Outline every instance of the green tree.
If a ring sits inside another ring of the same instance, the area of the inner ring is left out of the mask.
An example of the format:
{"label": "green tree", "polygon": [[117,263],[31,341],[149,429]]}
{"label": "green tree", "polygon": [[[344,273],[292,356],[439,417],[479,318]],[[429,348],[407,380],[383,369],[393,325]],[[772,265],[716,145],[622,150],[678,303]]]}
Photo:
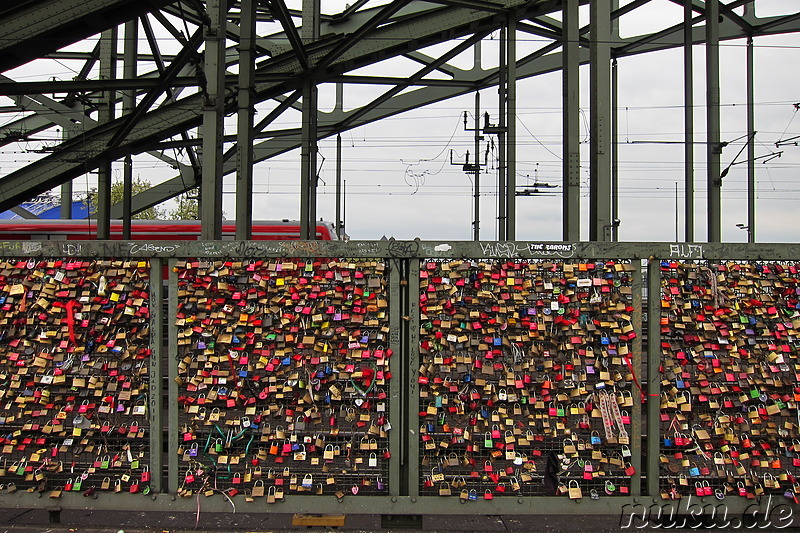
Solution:
{"label": "green tree", "polygon": [[175,209],[169,212],[168,217],[169,219],[182,220],[195,220],[199,219],[198,199],[197,200],[196,189],[183,193],[175,198],[177,205]]}
{"label": "green tree", "polygon": [[[189,191],[176,197],[177,207],[171,211],[156,205],[133,215],[133,219],[146,220],[162,220],[166,219],[177,220],[194,220],[199,218],[198,202],[195,191]],[[122,201],[124,196],[124,183],[120,181],[112,182],[111,191],[111,205]],[[134,195],[152,188],[152,184],[147,180],[137,177],[132,181],[132,191]],[[97,200],[97,191],[94,187],[89,193],[88,197],[89,211],[93,217],[96,213],[98,207]]]}
{"label": "green tree", "polygon": [[[163,219],[167,214],[165,210],[157,206],[153,206],[133,215],[132,219],[147,220],[152,220]],[[114,181],[111,186],[111,201],[112,205],[122,201],[124,197],[124,183],[121,181]],[[132,192],[134,196],[153,187],[150,182],[137,176],[132,181]],[[98,208],[97,189],[93,187],[89,192],[88,200],[89,204],[89,211],[91,216],[95,216]]]}

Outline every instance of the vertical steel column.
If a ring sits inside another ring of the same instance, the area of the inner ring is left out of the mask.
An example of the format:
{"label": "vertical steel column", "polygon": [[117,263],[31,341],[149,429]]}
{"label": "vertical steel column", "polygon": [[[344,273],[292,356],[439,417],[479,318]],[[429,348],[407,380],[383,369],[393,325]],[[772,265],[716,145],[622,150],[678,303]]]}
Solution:
{"label": "vertical steel column", "polygon": [[247,240],[251,238],[252,230],[253,155],[254,113],[253,90],[254,84],[255,62],[256,0],[242,0],[241,5],[239,55],[239,76],[237,130],[237,165],[236,188],[236,240]]}
{"label": "vertical steel column", "polygon": [[[181,408],[178,401],[179,392],[178,375],[178,350],[177,327],[174,320],[170,319],[167,325],[167,337],[168,347],[166,355],[167,369],[167,394],[168,401],[167,408],[167,463],[168,467],[167,478],[167,492],[174,494],[178,491],[180,481],[179,476],[179,465],[178,450],[180,446],[179,416]],[[168,293],[167,310],[170,317],[178,308],[178,274],[175,270],[177,259],[169,259],[167,263],[168,271]]]}
{"label": "vertical steel column", "polygon": [[[137,75],[138,35],[138,19],[133,19],[125,22],[125,30],[123,60],[123,77],[128,80],[135,79]],[[133,184],[133,168],[132,157],[129,153],[124,159],[123,174],[123,197],[122,201],[123,209],[123,239],[131,240],[131,232]],[[122,115],[130,114],[136,106],[135,90],[125,90],[122,95]]]}
{"label": "vertical steel column", "polygon": [[[164,263],[163,259],[152,257],[150,261],[150,277],[149,281],[150,295],[150,346],[151,352],[149,370],[149,403],[148,407],[150,440],[149,461],[151,476],[151,488],[155,493],[162,492],[164,479],[163,460],[164,430],[162,416],[165,408],[163,404],[164,395],[163,384],[163,360],[168,356],[164,352],[163,317],[163,273]],[[175,462],[175,457],[170,457],[169,462]]]}
{"label": "vertical steel column", "polygon": [[508,70],[507,79],[507,100],[506,173],[507,177],[506,184],[506,236],[507,240],[516,240],[516,234],[516,114],[516,87],[517,75],[516,52],[516,20],[509,16],[507,26],[507,66]]}
{"label": "vertical steel column", "polygon": [[389,397],[387,419],[392,424],[392,428],[389,432],[389,448],[391,455],[389,462],[389,476],[388,483],[390,496],[397,496],[401,494],[404,483],[401,473],[401,465],[403,434],[405,427],[402,420],[404,410],[402,404],[403,393],[402,366],[406,360],[401,355],[401,325],[403,313],[402,309],[401,282],[402,278],[401,265],[402,260],[397,258],[387,261],[389,273],[388,279],[389,287],[389,322],[390,334],[388,348],[392,350],[393,354],[389,361],[392,378],[389,382]]}
{"label": "vertical steel column", "polygon": [[611,241],[618,242],[619,215],[619,150],[618,135],[619,127],[618,98],[619,94],[618,79],[618,62],[615,56],[612,61],[611,104]]}
{"label": "vertical steel column", "polygon": [[[112,180],[112,161],[104,160],[98,165],[98,181],[96,206],[97,210],[95,214],[97,221],[97,239],[110,239],[111,184]],[[100,40],[100,79],[111,80],[116,79],[116,58],[117,32],[116,27],[102,32]],[[103,91],[102,104],[98,112],[98,120],[100,124],[114,120],[115,93],[113,90]]]}
{"label": "vertical steel column", "polygon": [[503,241],[507,240],[507,196],[506,189],[508,176],[506,165],[506,138],[507,88],[507,23],[500,28],[499,49],[498,84],[498,218],[498,240]]}
{"label": "vertical steel column", "polygon": [[721,188],[720,163],[722,148],[720,142],[720,98],[719,61],[719,5],[717,0],[706,1],[706,35],[707,121],[707,179],[708,197],[707,201],[708,221],[708,242],[721,242]]}
{"label": "vertical steel column", "polygon": [[[642,380],[644,375],[642,371],[643,367],[642,346],[642,326],[643,282],[642,265],[640,259],[636,258],[631,262],[635,268],[633,272],[632,285],[633,311],[631,315],[631,323],[637,336],[633,339],[632,346],[631,363],[635,373],[635,377],[643,388]],[[634,383],[631,388],[634,403],[632,411],[631,446],[632,455],[630,461],[635,470],[635,474],[632,478],[631,495],[635,497],[641,495],[642,489],[642,396]]]}
{"label": "vertical steel column", "polygon": [[754,92],[754,53],[753,38],[750,34],[747,41],[746,69],[747,85],[747,122],[748,136],[747,187],[748,209],[747,234],[749,243],[754,243],[756,238],[756,198],[755,153],[755,133]]}
{"label": "vertical steel column", "polygon": [[312,240],[316,237],[315,225],[316,215],[317,163],[317,124],[318,90],[314,81],[309,78],[303,82],[302,113],[303,117],[301,131],[301,192],[300,205],[301,215],[301,238]]}
{"label": "vertical steel column", "polygon": [[[301,239],[315,239],[317,177],[318,125],[318,89],[316,85],[316,81],[310,73],[306,73],[303,83],[302,102],[301,157],[301,182],[300,213]],[[303,0],[301,36],[304,43],[308,44],[319,38],[320,8],[320,0]]]}
{"label": "vertical steel column", "polygon": [[692,22],[693,15],[692,2],[686,2],[684,8],[684,117],[685,129],[684,133],[685,183],[684,203],[685,217],[685,242],[694,242],[694,136],[693,51]]}
{"label": "vertical steel column", "polygon": [[563,64],[562,68],[563,84],[562,88],[563,106],[562,112],[563,120],[562,136],[563,152],[563,161],[562,178],[563,182],[562,233],[564,241],[580,241],[580,110],[579,33],[579,19],[578,0],[565,0],[563,4],[562,53]]}
{"label": "vertical steel column", "polygon": [[204,67],[207,86],[202,110],[203,122],[202,128],[203,136],[202,146],[203,152],[201,200],[200,198],[201,239],[218,240],[222,238],[222,206],[224,111],[225,87],[225,47],[227,16],[227,0],[207,0],[206,6],[208,17],[205,35]]}
{"label": "vertical steel column", "polygon": [[408,335],[406,364],[407,372],[405,381],[406,415],[402,429],[407,437],[407,442],[404,448],[407,453],[408,491],[409,496],[415,497],[419,495],[420,483],[420,435],[419,400],[420,336],[420,296],[420,267],[421,259],[412,256],[409,260],[408,277]]}
{"label": "vertical steel column", "polygon": [[[69,219],[73,218],[72,210],[73,196],[73,184],[72,179],[63,183],[60,187],[60,203],[59,218],[64,219]],[[62,139],[65,141],[71,137],[71,133],[66,127],[62,131]]]}
{"label": "vertical steel column", "polygon": [[609,145],[611,97],[610,92],[611,81],[610,54],[611,22],[610,18],[611,6],[610,0],[596,0],[590,3],[590,93],[591,97],[590,120],[590,207],[589,219],[590,241],[610,241],[612,224],[611,217],[611,182],[610,169],[611,165]]}
{"label": "vertical steel column", "polygon": [[660,335],[660,301],[661,297],[660,260],[652,257],[647,263],[647,323],[648,327],[647,358],[647,430],[646,434],[647,466],[646,474],[648,495],[657,496],[659,492],[660,465],[659,461],[660,447],[660,391],[661,381],[660,364],[661,358]]}
{"label": "vertical steel column", "polygon": [[[343,237],[342,224],[342,146],[341,132],[337,132],[336,143],[336,167],[335,190],[335,230],[338,237]],[[336,86],[335,109],[342,111],[343,107],[343,83],[337,83]]]}
{"label": "vertical steel column", "polygon": [[[481,173],[480,166],[480,141],[482,138],[480,134],[480,93],[476,89],[475,96],[474,121],[474,203],[473,208],[474,212],[473,229],[473,241],[480,241],[480,177]],[[479,49],[478,45],[475,46]]]}
{"label": "vertical steel column", "polygon": [[[611,149],[611,216],[610,241],[618,241],[618,232],[620,223],[619,214],[619,144],[618,140],[619,122],[618,102],[619,98],[618,73],[618,64],[616,53],[612,49],[611,78],[611,132],[610,137]],[[619,29],[619,17],[611,17],[610,28],[611,36],[609,41],[618,42],[620,38]],[[619,8],[619,0],[611,0],[611,12],[616,12]]]}
{"label": "vertical steel column", "polygon": [[341,134],[339,131],[336,138],[336,167],[335,190],[336,199],[335,200],[335,234],[341,238],[343,234],[341,231],[342,226],[341,222],[342,202],[342,160],[342,143]]}

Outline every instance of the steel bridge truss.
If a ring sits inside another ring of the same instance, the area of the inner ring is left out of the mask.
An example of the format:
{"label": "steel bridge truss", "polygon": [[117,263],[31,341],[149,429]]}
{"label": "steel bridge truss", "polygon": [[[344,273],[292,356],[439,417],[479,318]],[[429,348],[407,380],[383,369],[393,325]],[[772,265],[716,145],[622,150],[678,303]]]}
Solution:
{"label": "steel bridge truss", "polygon": [[[107,238],[111,219],[130,220],[131,215],[197,188],[205,239],[221,238],[223,176],[236,174],[237,239],[249,238],[252,207],[253,165],[300,147],[300,214],[304,238],[316,219],[317,147],[319,140],[425,105],[499,85],[500,239],[515,239],[516,81],[555,71],[563,70],[563,240],[580,240],[580,167],[579,64],[591,65],[590,240],[615,241],[618,202],[614,156],[616,83],[613,66],[618,58],[666,49],[703,45],[706,51],[708,242],[720,241],[719,42],[736,39],[748,39],[748,127],[751,150],[753,142],[752,38],[799,31],[800,12],[776,17],[757,17],[755,0],[709,1],[671,0],[684,8],[684,21],[652,33],[621,38],[618,22],[657,0],[635,0],[622,4],[617,0],[393,0],[381,3],[360,0],[336,12],[322,12],[320,0],[289,5],[283,0],[139,0],[26,0],[0,12],[0,93],[12,102],[0,109],[5,118],[0,129],[0,144],[8,150],[36,149],[40,158],[0,178],[0,210],[12,209],[31,218],[18,204],[61,185],[62,207],[71,205],[73,179],[97,171],[99,238]],[[499,67],[461,69],[450,62],[498,30],[502,41]],[[130,191],[134,167],[142,159],[173,170],[175,176],[135,195]],[[688,141],[686,168],[686,241],[695,241],[692,157]],[[358,70],[401,59],[417,66],[411,76],[365,75]],[[342,96],[358,85],[383,87],[382,93],[348,110]],[[124,160],[125,200],[111,205],[111,163]],[[68,81],[36,75],[55,61],[71,63],[78,74]],[[318,109],[318,89],[322,84],[336,84],[336,104],[330,112]],[[748,184],[750,241],[755,240],[754,171],[750,166]],[[544,41],[534,52],[518,54],[517,39],[528,34]],[[690,52],[685,62],[686,108],[691,108],[692,68]],[[445,50],[436,58],[419,51],[433,44]],[[579,9],[588,9],[590,23],[580,27]],[[686,115],[686,139],[694,135],[692,119]],[[225,125],[224,117],[236,115],[236,128]],[[45,133],[60,140],[40,141]],[[337,187],[337,224],[341,192]]]}

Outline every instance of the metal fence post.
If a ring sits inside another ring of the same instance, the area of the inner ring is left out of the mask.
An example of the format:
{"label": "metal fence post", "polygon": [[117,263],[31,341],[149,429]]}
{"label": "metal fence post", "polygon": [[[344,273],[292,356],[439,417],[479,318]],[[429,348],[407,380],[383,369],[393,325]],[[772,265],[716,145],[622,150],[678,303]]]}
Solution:
{"label": "metal fence post", "polygon": [[660,367],[661,352],[660,341],[660,296],[661,290],[660,267],[660,260],[651,257],[647,266],[648,349],[647,370],[648,385],[647,390],[647,428],[646,439],[647,461],[647,491],[650,496],[655,496],[659,494],[659,474],[660,466],[659,462],[660,444],[659,438],[660,424],[660,382],[661,378]]}
{"label": "metal fence post", "polygon": [[177,347],[177,327],[174,320],[169,319],[169,314],[178,308],[178,282],[175,268],[178,260],[168,259],[168,318],[167,335],[168,343],[167,358],[168,404],[167,408],[168,418],[167,428],[168,432],[168,480],[167,491],[174,494],[178,492],[179,482],[179,462],[177,458],[179,445],[179,414],[180,408],[178,404],[179,386],[176,380],[178,374]]}
{"label": "metal fence post", "polygon": [[413,497],[419,496],[420,479],[419,470],[419,390],[418,382],[420,360],[419,345],[420,341],[419,322],[420,306],[419,301],[420,279],[420,258],[413,258],[409,261],[408,276],[409,313],[408,318],[408,342],[407,375],[404,384],[406,394],[407,416],[403,430],[408,440],[406,449],[408,480],[408,494]]}
{"label": "metal fence post", "polygon": [[634,403],[632,413],[631,465],[636,469],[631,481],[631,496],[641,496],[642,462],[642,408],[643,394],[636,394],[640,386],[644,388],[643,379],[646,374],[643,373],[642,356],[642,315],[643,289],[643,277],[641,261],[634,258],[633,263],[634,267],[632,283],[632,303],[633,309],[631,322],[637,335],[632,341],[632,367],[634,371],[634,379],[638,381],[631,389]]}
{"label": "metal fence post", "polygon": [[163,491],[163,453],[164,431],[162,420],[163,402],[163,384],[162,361],[164,356],[163,327],[163,259],[153,257],[150,261],[150,347],[151,351],[149,363],[149,403],[148,407],[150,439],[149,462],[151,474],[151,488],[156,493]]}
{"label": "metal fence post", "polygon": [[389,382],[389,420],[392,425],[392,429],[389,433],[389,448],[391,455],[389,462],[389,492],[391,496],[400,495],[403,484],[401,473],[401,463],[404,426],[403,422],[404,408],[401,400],[403,387],[402,378],[404,374],[402,367],[404,360],[401,349],[401,326],[403,311],[403,302],[400,288],[402,276],[401,267],[401,260],[393,259],[388,263],[389,275],[389,347],[393,354],[389,361],[392,378]]}

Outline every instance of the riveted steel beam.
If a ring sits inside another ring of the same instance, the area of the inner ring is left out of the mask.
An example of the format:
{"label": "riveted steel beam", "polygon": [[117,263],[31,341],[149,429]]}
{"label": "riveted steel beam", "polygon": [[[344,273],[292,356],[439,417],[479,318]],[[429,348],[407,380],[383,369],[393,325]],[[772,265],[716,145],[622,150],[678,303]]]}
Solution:
{"label": "riveted steel beam", "polygon": [[[342,72],[397,54],[399,43],[404,42],[405,49],[399,55],[413,56],[413,48],[468,30],[463,25],[455,24],[450,15],[461,12],[460,8],[450,8],[431,3],[412,2],[395,13],[389,22],[377,28],[377,32],[385,32],[389,26],[414,20],[422,13],[426,14],[425,24],[416,24],[411,31],[407,31],[405,41],[397,40],[390,46],[384,43],[361,42],[355,48],[362,55],[358,66],[352,61],[352,49],[333,65]],[[65,152],[60,153],[61,164],[53,161],[32,164],[18,172],[19,182],[31,186],[16,195],[17,202],[49,188],[62,181],[67,174],[80,175],[83,169],[94,168],[98,159],[93,151],[83,149],[92,146],[91,137],[102,134],[101,129],[114,128],[113,123],[103,128],[90,128],[88,140],[80,150],[82,157],[71,157],[69,144],[62,145]],[[273,54],[271,58],[262,62],[258,88],[261,92],[255,96],[256,102],[274,96],[291,88],[289,79],[300,67],[290,69],[287,62],[293,53],[284,36],[276,35],[258,40],[259,53]],[[187,115],[166,105],[149,113],[146,127],[132,135],[119,149],[119,155],[141,152],[174,134],[183,134],[197,126]],[[347,15],[321,17],[323,32],[330,36],[315,44],[310,56],[322,59],[339,34],[353,33],[378,13],[380,8],[348,10]],[[615,40],[616,57],[674,47],[676,32],[683,32],[682,24],[663,32],[631,39]],[[798,15],[758,19],[751,13],[745,13],[741,18],[753,27],[755,35],[759,35],[797,31]],[[560,69],[560,55],[551,53],[534,59],[530,57],[519,59],[519,78]],[[435,90],[431,87],[420,89],[410,105],[417,107],[463,93],[466,86],[455,81],[452,91]],[[550,1],[520,8],[513,14],[516,19],[530,19],[537,24],[536,17],[560,8],[560,2]],[[731,22],[722,8],[724,21],[720,28],[720,40],[744,37],[742,26]],[[266,144],[259,145],[259,151],[263,154],[287,151],[289,144],[285,138],[274,142],[270,149]],[[613,12],[613,18],[644,4],[645,0],[637,0]],[[201,18],[185,7],[181,10],[176,6],[166,8],[172,13],[185,12],[188,21]],[[0,201],[6,201],[7,196],[16,186],[7,189],[0,179]],[[693,30],[693,42],[703,41],[702,28]],[[485,19],[487,27],[497,27],[498,22],[484,12]],[[485,81],[497,79],[496,73],[486,71]],[[727,5],[727,9],[733,9],[745,3],[738,1]],[[186,98],[180,101],[189,109],[195,104]],[[228,28],[229,38],[236,38],[238,30]],[[320,135],[326,135],[322,115],[320,121]],[[364,114],[377,117],[389,114],[382,112]],[[535,64],[529,68],[522,68],[527,60]],[[187,179],[186,185],[195,186],[195,179]],[[7,140],[14,139],[13,132],[9,130]],[[552,28],[558,28],[558,21],[553,19]],[[582,49],[580,61],[584,62],[586,58]],[[266,13],[260,12],[259,17],[263,20]],[[228,61],[237,56],[229,53]],[[330,78],[342,75],[330,73]],[[81,158],[81,169],[76,163]]]}
{"label": "riveted steel beam", "polygon": [[13,11],[0,19],[0,72],[14,68],[65,46],[96,34],[100,31],[109,29],[131,18],[162,7],[176,0],[40,0]]}

